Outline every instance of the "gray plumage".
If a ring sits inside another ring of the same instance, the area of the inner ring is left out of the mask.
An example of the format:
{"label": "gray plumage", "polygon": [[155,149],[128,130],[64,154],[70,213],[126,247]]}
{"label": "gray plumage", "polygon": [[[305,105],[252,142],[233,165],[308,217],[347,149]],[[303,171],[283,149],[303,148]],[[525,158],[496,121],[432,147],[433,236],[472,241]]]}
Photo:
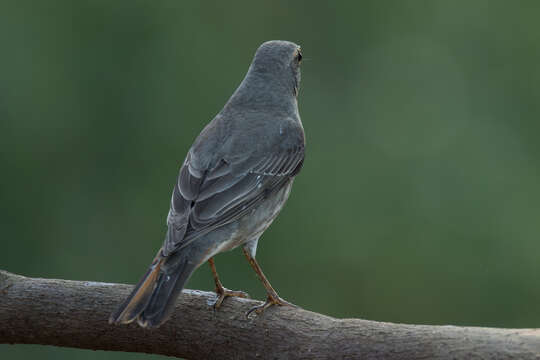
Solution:
{"label": "gray plumage", "polygon": [[259,237],[277,215],[287,199],[295,176],[303,165],[305,137],[297,106],[301,55],[299,45],[284,41],[269,41],[259,47],[244,79],[221,111],[202,131],[190,149],[182,166],[172,194],[170,210],[167,220],[168,229],[164,243],[148,271],[128,298],[111,317],[110,321],[116,323],[127,323],[136,319],[143,327],[157,327],[170,316],[176,298],[195,269],[218,253],[243,245],[254,259]]}

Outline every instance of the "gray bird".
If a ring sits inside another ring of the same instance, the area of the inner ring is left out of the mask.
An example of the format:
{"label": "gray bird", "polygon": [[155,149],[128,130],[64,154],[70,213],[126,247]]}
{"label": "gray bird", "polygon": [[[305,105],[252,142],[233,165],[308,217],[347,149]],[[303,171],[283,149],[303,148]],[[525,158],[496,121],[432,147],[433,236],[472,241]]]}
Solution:
{"label": "gray bird", "polygon": [[141,327],[158,327],[170,317],[176,299],[192,274],[202,264],[208,260],[213,274],[218,297],[214,305],[217,309],[227,296],[247,297],[247,293],[225,289],[219,280],[213,258],[216,254],[241,246],[246,257],[267,290],[267,299],[265,303],[250,310],[260,313],[271,305],[293,305],[280,298],[263,273],[255,258],[258,240],[278,214],[288,198],[294,178],[301,170],[304,158],[305,139],[297,103],[302,55],[300,47],[292,42],[282,41],[268,41],[259,47],[244,79],[220,112],[202,131],[190,149],[181,168],[173,190],[167,222],[168,228],[164,242],[146,273],[129,296],[110,317],[109,323],[129,323],[136,320]]}

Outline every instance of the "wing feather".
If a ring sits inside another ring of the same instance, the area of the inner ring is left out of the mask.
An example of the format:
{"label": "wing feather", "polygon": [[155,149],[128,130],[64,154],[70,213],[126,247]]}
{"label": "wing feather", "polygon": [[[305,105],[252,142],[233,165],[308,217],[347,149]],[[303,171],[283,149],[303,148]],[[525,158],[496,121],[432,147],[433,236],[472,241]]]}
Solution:
{"label": "wing feather", "polygon": [[286,184],[289,178],[295,176],[302,165],[304,154],[304,148],[303,144],[276,153],[270,156],[255,160],[254,156],[246,156],[235,161],[229,161],[222,158],[212,169],[204,170],[195,168],[192,164],[193,154],[189,153],[180,171],[177,183],[174,189],[168,218],[169,232],[163,250],[165,256],[185,246],[200,236],[204,234],[239,218],[256,206],[271,192],[276,191]]}

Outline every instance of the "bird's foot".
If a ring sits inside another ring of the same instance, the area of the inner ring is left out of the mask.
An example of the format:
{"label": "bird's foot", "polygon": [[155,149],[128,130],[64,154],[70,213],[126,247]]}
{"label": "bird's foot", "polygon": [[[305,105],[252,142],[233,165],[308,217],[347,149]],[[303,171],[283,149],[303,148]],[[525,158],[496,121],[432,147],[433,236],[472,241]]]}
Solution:
{"label": "bird's foot", "polygon": [[256,306],[252,308],[246,312],[246,318],[250,318],[248,317],[254,312],[258,315],[262,314],[266,309],[274,305],[283,306],[288,306],[296,308],[298,308],[298,306],[288,302],[276,295],[277,296],[271,296],[269,295],[265,303],[261,305]]}
{"label": "bird's foot", "polygon": [[250,298],[249,294],[245,292],[241,291],[235,291],[227,289],[227,288],[222,287],[220,288],[216,288],[216,292],[217,298],[213,305],[214,309],[219,309],[226,297],[231,297]]}

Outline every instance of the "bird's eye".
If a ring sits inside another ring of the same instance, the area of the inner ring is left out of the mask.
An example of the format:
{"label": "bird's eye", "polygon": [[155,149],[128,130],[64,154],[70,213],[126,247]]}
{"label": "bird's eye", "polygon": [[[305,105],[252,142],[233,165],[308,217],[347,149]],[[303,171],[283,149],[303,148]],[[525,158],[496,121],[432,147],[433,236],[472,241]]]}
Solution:
{"label": "bird's eye", "polygon": [[296,58],[299,64],[302,60],[302,54],[299,48],[297,51],[297,53]]}

